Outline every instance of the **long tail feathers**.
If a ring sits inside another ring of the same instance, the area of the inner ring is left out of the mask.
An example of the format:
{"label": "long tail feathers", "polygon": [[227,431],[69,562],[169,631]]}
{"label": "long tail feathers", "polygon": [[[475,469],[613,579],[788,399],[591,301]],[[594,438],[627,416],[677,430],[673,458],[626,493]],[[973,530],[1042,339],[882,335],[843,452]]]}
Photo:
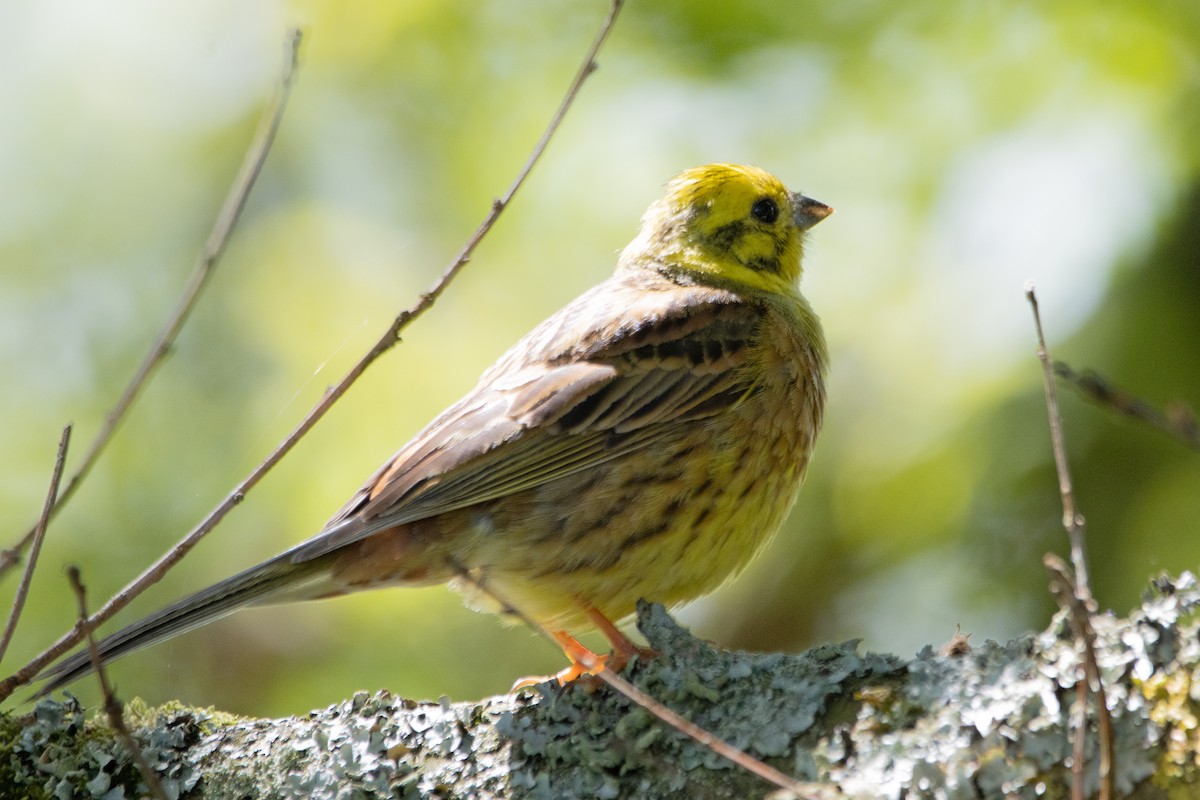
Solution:
{"label": "long tail feathers", "polygon": [[[97,642],[101,664],[106,664],[127,654],[201,626],[247,605],[256,605],[290,599],[308,599],[330,594],[323,558],[297,564],[291,563],[285,554],[200,591],[137,622]],[[49,679],[35,697],[42,697],[92,671],[93,665],[88,649],[84,649],[60,662],[40,675],[38,679]]]}

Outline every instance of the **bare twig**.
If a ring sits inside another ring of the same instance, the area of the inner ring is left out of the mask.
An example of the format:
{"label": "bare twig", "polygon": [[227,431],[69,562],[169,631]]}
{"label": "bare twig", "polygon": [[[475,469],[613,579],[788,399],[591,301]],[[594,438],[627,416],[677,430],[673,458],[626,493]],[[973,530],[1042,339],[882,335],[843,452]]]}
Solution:
{"label": "bare twig", "polygon": [[81,579],[79,568],[73,565],[68,570],[68,576],[77,599],[79,621],[85,633],[89,654],[102,691],[103,699],[103,707],[110,724],[127,749],[142,776],[144,782],[151,795],[158,800],[168,800],[157,774],[147,761],[139,746],[124,721],[123,708],[116,698],[107,677],[93,634],[93,627],[88,621],[88,614],[86,602],[86,591]]}
{"label": "bare twig", "polygon": [[798,781],[698,726],[680,715],[607,668],[600,668],[594,675],[666,724],[686,735],[745,770],[786,791],[799,800],[828,800],[844,797],[844,793],[831,784]]}
{"label": "bare twig", "polygon": [[1063,524],[1069,535],[1072,565],[1074,569],[1076,589],[1087,588],[1089,584],[1084,551],[1084,535],[1086,522],[1082,514],[1077,512],[1066,455],[1061,417],[1059,412],[1050,358],[1047,350],[1034,286],[1031,282],[1026,287],[1026,296],[1032,308],[1038,340],[1037,355],[1042,365],[1052,444],[1063,507]]}
{"label": "bare twig", "polygon": [[1071,800],[1086,800],[1086,778],[1085,774],[1088,721],[1088,684],[1086,680],[1079,680],[1075,688],[1076,702],[1074,719],[1067,727],[1068,731],[1073,730],[1071,774]]}
{"label": "bare twig", "polygon": [[[324,396],[283,441],[192,530],[168,552],[104,604],[88,621],[94,626],[104,622],[124,607],[135,597],[158,580],[177,563],[243,499],[246,494],[283,458],[372,364],[398,342],[401,331],[422,314],[428,310],[466,263],[481,240],[490,230],[528,176],[587,78],[596,68],[595,57],[606,39],[623,4],[623,0],[612,0],[609,12],[599,32],[587,52],[582,65],[534,150],[503,197],[494,201],[487,216],[433,286],[418,298],[414,305],[400,313],[380,338],[337,384],[326,392]],[[82,627],[77,625],[17,672],[0,682],[0,701],[8,697],[16,688],[29,682],[48,665],[82,638]]]}
{"label": "bare twig", "polygon": [[1083,799],[1083,741],[1086,731],[1087,689],[1095,693],[1100,742],[1100,800],[1110,800],[1113,794],[1114,767],[1115,759],[1112,726],[1095,650],[1095,634],[1090,620],[1097,607],[1089,584],[1084,543],[1085,519],[1076,509],[1068,465],[1051,361],[1045,341],[1034,284],[1028,283],[1025,290],[1034,318],[1038,342],[1037,354],[1042,366],[1045,392],[1053,450],[1063,506],[1063,523],[1070,540],[1071,567],[1054,555],[1045,556],[1045,564],[1052,573],[1052,588],[1062,607],[1068,610],[1078,639],[1083,644],[1085,680],[1081,682],[1086,688],[1080,690],[1078,706],[1080,718],[1077,724],[1073,768],[1072,798]]}
{"label": "bare twig", "polygon": [[1096,636],[1091,621],[1091,612],[1076,594],[1070,567],[1056,554],[1048,554],[1042,559],[1051,576],[1051,589],[1062,607],[1070,614],[1073,627],[1084,644],[1083,653],[1086,679],[1078,684],[1078,707],[1081,718],[1076,727],[1078,733],[1074,750],[1075,759],[1074,769],[1079,770],[1072,790],[1078,789],[1082,798],[1083,783],[1081,774],[1084,750],[1083,745],[1086,720],[1087,691],[1094,693],[1100,739],[1100,756],[1101,800],[1112,797],[1112,784],[1115,760],[1115,749],[1111,718],[1107,706],[1107,694],[1102,681],[1095,646]]}
{"label": "bare twig", "polygon": [[[845,796],[836,787],[830,784],[800,782],[700,727],[663,704],[605,666],[603,661],[588,649],[580,647],[569,654],[590,673],[669,726],[740,767],[802,800],[829,800]],[[465,569],[459,568],[459,578],[469,583],[496,602],[501,608],[557,647],[561,647],[560,643],[548,630],[500,595],[483,581]]]}
{"label": "bare twig", "polygon": [[41,515],[34,529],[29,557],[13,600],[12,607],[3,634],[0,638],[0,663],[2,663],[23,609],[48,524],[58,493],[71,433],[72,427],[69,423],[62,431],[49,487]]}
{"label": "bare twig", "polygon": [[1181,403],[1170,404],[1165,411],[1115,386],[1097,373],[1088,369],[1079,373],[1063,361],[1053,361],[1054,373],[1087,397],[1098,404],[1144,423],[1170,436],[1186,446],[1200,451],[1200,423],[1193,412]]}
{"label": "bare twig", "polygon": [[[295,78],[301,33],[294,29],[288,33],[287,64],[274,96],[268,105],[238,173],[220,210],[178,304],[114,407],[106,416],[104,423],[52,509],[51,516],[71,499],[101,455],[157,367],[169,352],[213,273],[239,219],[276,135]],[[21,553],[33,538],[34,528],[8,549],[0,552],[0,576],[19,562]]]}
{"label": "bare twig", "polygon": [[397,317],[388,335],[384,336],[368,356],[371,360],[394,345],[401,330],[428,309],[467,262],[479,243],[490,231],[499,216],[511,201],[543,154],[550,140],[560,125],[586,80],[598,67],[595,59],[607,38],[626,0],[611,0],[609,11],[572,82],[547,126],[518,175],[503,196],[493,201],[490,212],[431,289],[419,297],[417,303]]}

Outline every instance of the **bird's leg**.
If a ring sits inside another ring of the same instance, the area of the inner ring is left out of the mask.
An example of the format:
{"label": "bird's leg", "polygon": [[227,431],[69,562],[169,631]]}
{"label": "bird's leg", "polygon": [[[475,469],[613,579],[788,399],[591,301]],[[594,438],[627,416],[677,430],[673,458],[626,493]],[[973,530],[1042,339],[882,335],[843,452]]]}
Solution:
{"label": "bird's leg", "polygon": [[602,613],[594,607],[590,607],[585,611],[588,618],[612,645],[613,651],[604,663],[602,667],[618,672],[624,668],[633,656],[638,655],[644,660],[655,657],[659,654],[652,649],[638,646],[633,642],[613,623]]}
{"label": "bird's leg", "polygon": [[550,631],[550,635],[562,649],[570,662],[570,666],[551,676],[530,676],[522,678],[513,684],[511,692],[536,685],[553,678],[562,686],[585,676],[595,676],[606,669],[618,672],[626,666],[633,656],[637,655],[645,659],[658,656],[656,651],[638,646],[620,631],[618,627],[598,610],[589,606],[585,611],[587,617],[614,647],[611,654],[601,655],[592,651],[579,642],[575,637],[565,631]]}

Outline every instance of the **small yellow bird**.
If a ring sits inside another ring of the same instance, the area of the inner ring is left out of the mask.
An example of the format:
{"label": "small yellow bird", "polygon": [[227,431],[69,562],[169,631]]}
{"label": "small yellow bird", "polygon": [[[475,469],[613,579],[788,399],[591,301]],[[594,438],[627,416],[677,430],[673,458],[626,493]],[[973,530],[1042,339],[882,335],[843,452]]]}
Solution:
{"label": "small yellow bird", "polygon": [[[615,649],[607,668],[619,669],[636,649],[614,624],[632,613],[639,598],[675,605],[709,592],[743,568],[776,532],[796,499],[823,416],[826,349],[819,321],[798,289],[804,233],[833,209],[787,189],[779,180],[757,167],[715,164],[686,170],[669,182],[665,196],[647,210],[639,234],[621,253],[615,274],[543,322],[498,360],[463,399],[440,415],[375,473],[317,535],[282,554],[151,615],[98,643],[104,662],[210,622],[243,606],[323,598],[366,589],[450,582],[476,607],[490,605],[479,584],[554,633],[574,665],[559,676],[564,682],[584,672],[570,631],[589,624],[603,631]],[[87,673],[93,666],[84,651],[49,669],[42,695]]]}

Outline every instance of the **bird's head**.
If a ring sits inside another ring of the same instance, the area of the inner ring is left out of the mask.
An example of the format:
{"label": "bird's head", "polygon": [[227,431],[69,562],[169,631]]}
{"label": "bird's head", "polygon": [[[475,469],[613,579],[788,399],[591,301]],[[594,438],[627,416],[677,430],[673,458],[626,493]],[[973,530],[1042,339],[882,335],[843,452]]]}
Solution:
{"label": "bird's head", "polygon": [[712,164],[683,171],[669,182],[665,196],[650,207],[643,218],[641,232],[623,253],[623,263],[655,268],[682,279],[732,289],[754,289],[771,292],[792,290],[799,278],[803,236],[807,230],[833,212],[833,208],[789,190],[776,178],[758,167],[724,164]]}

